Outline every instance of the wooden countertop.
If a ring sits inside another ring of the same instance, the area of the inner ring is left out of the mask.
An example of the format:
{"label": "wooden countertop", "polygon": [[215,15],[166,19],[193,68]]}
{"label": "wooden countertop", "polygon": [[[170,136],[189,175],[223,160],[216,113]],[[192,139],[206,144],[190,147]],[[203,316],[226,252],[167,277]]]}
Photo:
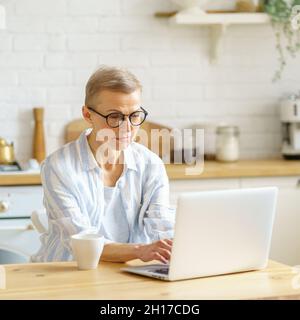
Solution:
{"label": "wooden countertop", "polygon": [[26,264],[4,265],[6,276],[6,289],[0,289],[0,299],[120,299],[124,300],[139,299],[158,299],[162,300],[171,299],[274,299],[278,298],[283,299],[300,298],[300,288],[292,289],[292,281],[297,275],[291,267],[273,261],[269,261],[268,267],[264,270],[239,273],[219,276],[168,282],[119,271],[121,267],[128,265],[137,265],[146,264],[139,260],[133,260],[126,263],[119,263],[101,262],[96,270],[78,271],[75,262],[59,262]]}
{"label": "wooden countertop", "polygon": [[[171,180],[184,179],[196,179],[219,178],[228,178],[251,177],[276,176],[300,176],[300,161],[292,161],[277,159],[268,159],[264,160],[242,160],[232,163],[225,163],[214,161],[205,161],[204,163],[203,172],[201,172],[201,167],[198,169],[192,166],[173,164],[166,165],[167,174]],[[188,174],[187,170],[194,170]]]}
{"label": "wooden countertop", "polygon": [[0,174],[0,186],[4,186],[23,185],[40,185],[41,181],[40,174],[31,174],[23,173],[25,174],[20,173],[14,174],[10,174],[4,173],[6,174]]}
{"label": "wooden countertop", "polygon": [[[268,159],[264,160],[243,160],[233,163],[224,163],[213,161],[205,161],[203,171],[201,169],[196,169],[192,166],[175,164],[167,164],[166,169],[170,180],[189,179],[227,178],[251,177],[276,176],[300,176],[300,161],[290,161],[278,159]],[[41,184],[40,174],[0,174],[0,186],[15,185],[37,185]],[[195,170],[189,174],[188,174],[187,170],[191,170]]]}

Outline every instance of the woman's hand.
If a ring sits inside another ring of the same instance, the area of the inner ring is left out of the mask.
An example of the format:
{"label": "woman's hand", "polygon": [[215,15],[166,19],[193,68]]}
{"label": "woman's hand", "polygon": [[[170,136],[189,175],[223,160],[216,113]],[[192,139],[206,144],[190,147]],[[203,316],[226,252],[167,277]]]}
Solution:
{"label": "woman's hand", "polygon": [[169,239],[162,239],[157,241],[150,244],[145,245],[141,245],[138,250],[138,258],[145,262],[153,260],[157,260],[166,264],[169,262],[171,255],[173,240]]}

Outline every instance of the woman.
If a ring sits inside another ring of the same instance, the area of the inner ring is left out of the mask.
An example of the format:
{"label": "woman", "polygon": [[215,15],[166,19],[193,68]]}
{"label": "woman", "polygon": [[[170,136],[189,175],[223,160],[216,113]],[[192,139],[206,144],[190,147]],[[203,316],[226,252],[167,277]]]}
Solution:
{"label": "woman", "polygon": [[73,260],[70,242],[71,235],[82,232],[92,232],[104,235],[105,245],[101,257],[102,261],[123,262],[138,258],[144,261],[157,260],[167,264],[171,254],[175,211],[169,207],[169,183],[163,162],[157,155],[144,146],[134,141],[140,126],[146,118],[147,112],[141,105],[141,84],[133,74],[122,68],[102,66],[90,78],[86,86],[85,104],[82,108],[82,115],[92,128],[84,131],[76,141],[67,144],[47,157],[41,166],[41,174],[44,191],[44,203],[47,213],[49,226],[47,232],[41,235],[41,248],[30,260],[35,261]]}

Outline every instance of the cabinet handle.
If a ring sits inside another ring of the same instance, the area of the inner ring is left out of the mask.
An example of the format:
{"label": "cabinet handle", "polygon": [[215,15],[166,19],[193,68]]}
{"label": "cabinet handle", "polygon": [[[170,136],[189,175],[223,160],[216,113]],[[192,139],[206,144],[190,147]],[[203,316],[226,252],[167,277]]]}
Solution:
{"label": "cabinet handle", "polygon": [[4,213],[8,211],[9,209],[9,203],[8,201],[0,200],[0,213]]}

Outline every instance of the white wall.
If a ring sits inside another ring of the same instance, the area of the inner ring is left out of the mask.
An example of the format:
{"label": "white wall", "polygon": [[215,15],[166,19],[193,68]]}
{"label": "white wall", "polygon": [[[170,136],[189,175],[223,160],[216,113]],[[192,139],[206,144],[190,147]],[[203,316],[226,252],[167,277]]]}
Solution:
{"label": "white wall", "polygon": [[209,40],[209,33],[207,28],[169,26],[166,19],[158,19],[153,16],[154,11],[166,11],[174,9],[169,0],[8,0],[2,2],[7,10],[7,29],[0,32],[0,135],[15,141],[18,159],[31,157],[32,121],[32,106],[42,106],[46,108],[45,126],[47,135],[47,149],[48,153],[60,146],[63,140],[64,124],[79,116],[84,96],[84,87],[88,77],[97,66],[102,63],[126,66],[140,78],[144,85],[144,105],[150,112],[152,120],[160,121],[166,124],[184,127],[206,121],[216,122],[225,121],[239,125],[242,131],[241,140],[242,158],[279,156],[280,146],[280,125],[278,115],[278,100],[284,93],[299,90],[300,74],[296,72],[300,65],[299,58],[291,61],[282,81],[273,84],[271,80],[277,65],[277,59],[273,33],[270,26],[242,26],[230,27],[226,36],[224,52],[217,66],[210,65],[208,60]]}

